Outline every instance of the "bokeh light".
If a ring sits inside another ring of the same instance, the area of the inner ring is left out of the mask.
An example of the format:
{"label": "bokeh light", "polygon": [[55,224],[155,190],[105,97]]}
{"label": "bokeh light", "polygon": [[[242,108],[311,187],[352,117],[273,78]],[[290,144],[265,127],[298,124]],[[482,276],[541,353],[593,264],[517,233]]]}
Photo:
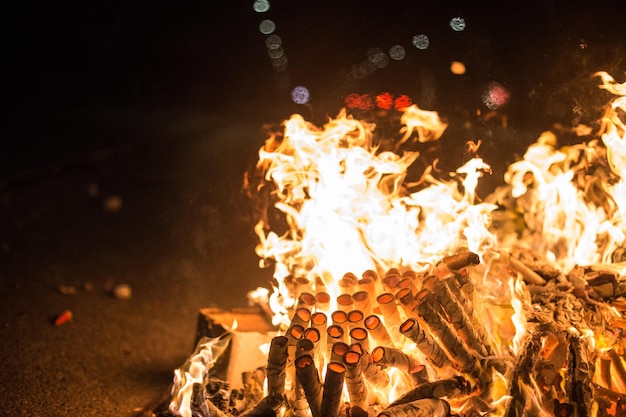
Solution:
{"label": "bokeh light", "polygon": [[450,70],[453,74],[457,75],[461,75],[466,73],[466,68],[465,64],[459,61],[452,61],[450,66]]}
{"label": "bokeh light", "polygon": [[450,20],[450,27],[455,31],[459,32],[464,30],[466,26],[465,20],[461,17],[455,17]]}
{"label": "bokeh light", "polygon": [[481,98],[483,102],[489,109],[494,110],[498,109],[504,105],[508,102],[510,97],[510,93],[504,86],[497,82],[493,82],[488,84],[483,93]]}
{"label": "bokeh light", "polygon": [[378,68],[385,68],[388,64],[388,56],[383,52],[381,48],[377,47],[371,47],[367,52],[368,61],[374,64]]}
{"label": "bokeh light", "polygon": [[347,96],[344,101],[347,108],[352,109],[356,109],[365,111],[372,110],[374,107],[371,97],[367,94],[361,95],[357,93],[352,93]]}
{"label": "bokeh light", "polygon": [[291,98],[294,103],[299,104],[305,104],[309,101],[310,97],[310,95],[309,91],[306,87],[302,86],[296,86],[291,92]]}
{"label": "bokeh light", "polygon": [[423,34],[417,34],[419,35],[415,35],[412,39],[412,44],[417,48],[423,50],[428,48],[430,43],[429,40],[428,36],[427,36]]}
{"label": "bokeh light", "polygon": [[280,48],[282,44],[282,40],[280,36],[273,34],[275,35],[271,35],[266,38],[266,45],[268,49],[276,49]]}
{"label": "bokeh light", "polygon": [[394,100],[392,95],[388,92],[384,92],[376,96],[375,100],[376,102],[376,106],[379,108],[386,110],[390,110],[394,104]]}
{"label": "bokeh light", "polygon": [[270,4],[268,0],[255,0],[253,4],[253,8],[255,12],[261,13],[266,12],[270,9]]}
{"label": "bokeh light", "polygon": [[272,59],[272,65],[274,69],[278,72],[281,72],[286,70],[287,69],[288,61],[287,57],[284,54],[279,57],[280,58]]}
{"label": "bokeh light", "polygon": [[405,95],[399,95],[394,101],[394,108],[399,111],[402,111],[413,104],[412,100],[409,96]]}
{"label": "bokeh light", "polygon": [[406,53],[404,47],[400,45],[395,45],[390,48],[389,55],[392,59],[397,60],[401,60],[405,58]]}
{"label": "bokeh light", "polygon": [[267,19],[261,22],[259,26],[259,31],[263,34],[268,35],[272,33],[273,33],[276,28],[276,27],[275,23],[271,20]]}
{"label": "bokeh light", "polygon": [[282,47],[278,47],[280,48],[272,49],[268,49],[268,54],[271,59],[278,59],[284,56],[285,55],[284,50]]}

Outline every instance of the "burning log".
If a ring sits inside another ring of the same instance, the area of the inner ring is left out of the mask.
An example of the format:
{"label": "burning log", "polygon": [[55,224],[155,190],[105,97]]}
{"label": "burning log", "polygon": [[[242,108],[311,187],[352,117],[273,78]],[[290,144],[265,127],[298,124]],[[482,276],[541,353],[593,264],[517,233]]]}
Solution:
{"label": "burning log", "polygon": [[354,293],[358,282],[358,278],[352,273],[348,271],[338,282],[338,286],[341,294],[346,294],[350,295]]}
{"label": "burning log", "polygon": [[486,332],[479,321],[472,322],[470,318],[461,304],[446,284],[435,276],[432,275],[424,281],[424,287],[428,288],[443,308],[447,315],[449,321],[456,330],[459,336],[467,345],[481,356],[489,356],[493,355],[493,351],[487,342]]}
{"label": "burning log", "polygon": [[311,293],[307,292],[304,292],[299,295],[298,300],[296,307],[297,309],[300,308],[305,308],[309,310],[309,312],[311,312],[315,306],[316,302],[316,300],[315,296]]}
{"label": "burning log", "polygon": [[362,328],[364,325],[364,318],[365,316],[363,312],[359,310],[353,310],[348,313],[347,317],[348,321],[348,325],[350,329],[358,328]]}
{"label": "burning log", "polygon": [[408,318],[400,327],[400,332],[415,343],[420,351],[425,355],[432,364],[439,368],[452,364],[446,354],[428,332],[424,331],[417,320],[413,318]]}
{"label": "burning log", "polygon": [[407,403],[402,404],[387,408],[383,411],[376,417],[445,417],[450,416],[450,404],[444,400],[440,399],[427,398],[429,399],[422,399]]}
{"label": "burning log", "polygon": [[330,355],[332,353],[333,347],[336,343],[343,342],[344,338],[344,333],[343,329],[339,326],[335,325],[332,325],[327,328],[327,351]]}
{"label": "burning log", "polygon": [[365,379],[372,384],[376,388],[386,387],[390,382],[390,378],[388,374],[384,372],[373,362],[369,353],[365,352],[358,352],[361,354],[360,361],[360,368],[362,372]]}
{"label": "burning log", "polygon": [[384,291],[395,294],[398,289],[398,284],[401,278],[399,274],[395,272],[388,272],[382,280],[382,283]]}
{"label": "burning log", "polygon": [[432,298],[431,293],[423,290],[421,293],[421,299],[417,307],[419,314],[439,339],[441,343],[451,355],[457,368],[462,372],[477,376],[480,372],[480,365],[477,359],[466,347],[450,325],[441,316],[439,312],[435,311],[430,302]]}
{"label": "burning log", "polygon": [[330,361],[328,362],[341,362],[344,354],[348,351],[350,350],[350,346],[347,344],[342,342],[338,342],[333,345],[331,350]]}
{"label": "burning log", "polygon": [[344,334],[347,334],[349,330],[348,318],[348,314],[345,311],[339,310],[335,311],[331,314],[332,325],[338,326],[342,328]]}
{"label": "burning log", "polygon": [[285,336],[276,336],[271,340],[266,371],[268,384],[268,393],[271,395],[277,395],[282,396],[285,386],[286,373],[285,369],[288,357],[288,338]]}
{"label": "burning log", "polygon": [[398,308],[396,302],[394,294],[388,293],[383,293],[377,297],[378,304],[385,321],[385,324],[389,327],[396,325],[400,325],[401,320]]}
{"label": "burning log", "polygon": [[362,312],[364,316],[371,315],[372,313],[372,308],[369,295],[367,291],[358,291],[352,295],[355,307],[357,310]]}
{"label": "burning log", "polygon": [[350,294],[345,293],[340,295],[337,298],[337,303],[339,310],[346,312],[352,311],[353,307],[353,302],[352,295]]}
{"label": "burning log", "polygon": [[[278,411],[283,404],[283,400],[282,396],[274,395],[269,395],[265,397],[258,403],[249,411],[245,413],[242,417],[275,417]],[[216,416],[223,417],[224,415],[215,414]]]}
{"label": "burning log", "polygon": [[591,381],[594,370],[593,363],[587,358],[587,347],[583,340],[573,336],[570,340],[570,354],[568,364],[567,390],[570,397],[570,401],[574,406],[574,412],[576,416],[585,417],[591,415],[591,409],[594,402],[590,389],[591,385]]}
{"label": "burning log", "polygon": [[368,401],[368,391],[364,381],[360,365],[361,354],[354,351],[347,351],[343,356],[342,360],[346,368],[345,380],[350,400],[351,407],[358,407],[362,410],[368,410],[369,406]]}
{"label": "burning log", "polygon": [[362,347],[363,351],[369,351],[369,346],[368,333],[366,329],[361,327],[355,327],[350,332],[351,343],[358,343]]}
{"label": "burning log", "polygon": [[321,413],[321,408],[323,388],[319,375],[312,356],[307,354],[299,357],[296,361],[296,371],[298,379],[303,389],[313,417],[324,417]]}
{"label": "burning log", "polygon": [[380,319],[377,315],[371,315],[366,317],[364,321],[364,326],[375,341],[379,345],[394,347],[394,344],[386,328]]}
{"label": "burning log", "polygon": [[423,399],[434,398],[441,398],[446,397],[451,399],[469,395],[472,389],[470,382],[461,376],[457,376],[451,378],[430,382],[426,382],[417,386],[400,397],[388,406],[391,407],[412,402]]}
{"label": "burning log", "polygon": [[316,309],[321,310],[325,311],[329,309],[330,304],[330,300],[331,298],[329,294],[325,292],[317,292],[315,296],[316,300]]}
{"label": "burning log", "polygon": [[533,372],[541,346],[541,335],[536,333],[527,338],[526,342],[521,351],[516,362],[510,384],[509,391],[511,398],[505,417],[522,417],[526,408],[527,390],[523,389],[523,385],[529,386],[531,383],[531,376]]}
{"label": "burning log", "polygon": [[377,365],[388,367],[393,367],[406,373],[411,374],[420,370],[421,370],[421,363],[415,358],[397,349],[389,347],[378,346],[372,351],[371,356],[373,362]]}
{"label": "burning log", "polygon": [[372,300],[375,300],[377,295],[382,292],[382,285],[379,278],[378,274],[372,270],[367,270],[362,273],[362,278],[358,283],[360,288],[368,292],[369,295]]}
{"label": "burning log", "polygon": [[619,392],[626,392],[626,369],[622,360],[618,354],[615,349],[611,349],[609,352],[610,359],[616,371],[618,384],[617,385]]}
{"label": "burning log", "polygon": [[312,353],[314,357],[317,357],[319,353],[319,349],[321,337],[319,330],[311,327],[305,330],[303,335],[303,339],[308,340],[312,343],[313,346]]}
{"label": "burning log", "polygon": [[309,326],[311,315],[311,310],[307,307],[300,307],[296,309],[294,314],[291,320],[291,325],[299,325],[305,328]]}
{"label": "burning log", "polygon": [[542,277],[516,258],[515,258],[510,254],[504,251],[500,251],[500,261],[508,267],[521,275],[523,280],[527,283],[541,285],[545,285],[546,281]]}
{"label": "burning log", "polygon": [[399,290],[395,295],[396,299],[402,307],[407,317],[413,316],[413,310],[417,305],[414,294],[410,288],[406,287]]}
{"label": "burning log", "polygon": [[224,413],[208,399],[205,386],[200,383],[194,383],[192,387],[192,392],[190,408],[192,413],[192,415],[200,417],[209,417],[213,416],[220,417],[227,417]]}
{"label": "burning log", "polygon": [[297,346],[296,355],[296,359],[301,356],[308,355],[313,355],[314,348],[314,344],[311,340],[304,338],[302,338],[297,341],[296,348]]}
{"label": "burning log", "polygon": [[403,274],[402,279],[398,282],[398,287],[400,290],[406,288],[410,289],[411,293],[416,294],[420,290],[416,284],[416,274],[412,271],[408,271]]}
{"label": "burning log", "polygon": [[463,253],[457,254],[444,257],[441,261],[451,270],[460,270],[467,267],[472,265],[476,265],[480,264],[480,258],[478,254],[471,252],[465,252]]}
{"label": "burning log", "polygon": [[336,362],[330,362],[327,367],[321,403],[320,407],[322,416],[327,417],[337,417],[339,410],[345,377],[346,369],[343,364]]}
{"label": "burning log", "polygon": [[322,312],[315,312],[311,317],[311,328],[317,329],[320,338],[319,343],[322,346],[326,344],[327,326],[327,316]]}

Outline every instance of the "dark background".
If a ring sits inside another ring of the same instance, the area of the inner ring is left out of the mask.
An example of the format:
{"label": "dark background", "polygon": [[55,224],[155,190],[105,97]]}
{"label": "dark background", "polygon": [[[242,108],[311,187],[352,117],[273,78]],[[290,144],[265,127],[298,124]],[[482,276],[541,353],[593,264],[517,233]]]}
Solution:
{"label": "dark background", "polygon": [[[497,2],[351,1],[273,1],[268,13],[255,13],[251,1],[119,1],[103,2],[35,2],[6,6],[2,21],[2,80],[4,104],[0,154],[0,249],[1,331],[0,416],[129,415],[166,395],[174,368],[182,363],[192,347],[197,309],[206,306],[232,307],[246,305],[246,292],[270,281],[271,271],[258,269],[249,205],[241,192],[243,172],[253,163],[265,123],[277,123],[297,111],[318,124],[337,114],[347,94],[409,94],[420,107],[438,111],[451,125],[441,141],[447,147],[446,160],[453,168],[466,160],[461,143],[481,137],[485,159],[494,166],[494,176],[486,180],[486,191],[501,182],[501,173],[543,130],[554,129],[564,142],[572,139],[569,129],[581,122],[592,126],[608,98],[591,74],[604,69],[623,82],[626,56],[625,9],[621,1],[592,2],[552,1]],[[351,66],[365,61],[368,49],[377,46],[386,52],[396,43],[405,47],[406,57],[360,80],[350,76]],[[274,71],[258,26],[265,17],[274,20],[289,62],[286,72]],[[494,80],[511,92],[510,101],[487,121],[481,95]],[[288,94],[295,85],[305,85],[312,94],[308,105],[295,105]],[[134,289],[131,300],[116,300],[110,290],[121,282]],[[410,44],[413,34],[428,34],[431,47],[420,52]],[[71,309],[75,320],[57,327],[52,321],[63,309]],[[468,23],[464,32],[453,32],[447,23],[457,15]],[[464,61],[468,71],[462,76],[450,74],[450,61]],[[105,208],[111,197],[122,203],[114,209]],[[75,288],[75,294],[63,294],[66,287]]]}

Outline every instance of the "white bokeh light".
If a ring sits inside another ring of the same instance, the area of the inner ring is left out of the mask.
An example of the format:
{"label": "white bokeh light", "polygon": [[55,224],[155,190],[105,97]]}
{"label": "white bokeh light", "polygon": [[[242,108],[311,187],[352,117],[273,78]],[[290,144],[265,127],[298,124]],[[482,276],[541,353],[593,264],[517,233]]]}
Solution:
{"label": "white bokeh light", "polygon": [[253,4],[253,8],[255,12],[261,13],[266,12],[270,9],[270,4],[268,0],[255,0]]}
{"label": "white bokeh light", "polygon": [[459,32],[464,30],[466,26],[465,20],[461,17],[455,17],[450,20],[450,27],[455,31]]}
{"label": "white bokeh light", "polygon": [[412,44],[417,48],[423,50],[428,48],[430,43],[429,40],[428,36],[427,36],[423,34],[418,34],[420,35],[415,35],[412,39]]}
{"label": "white bokeh light", "polygon": [[395,45],[390,48],[389,55],[392,59],[397,60],[401,60],[405,58],[406,52],[403,46],[399,45]]}
{"label": "white bokeh light", "polygon": [[282,39],[277,35],[271,35],[266,38],[266,47],[269,49],[277,49],[281,47],[282,43]]}
{"label": "white bokeh light", "polygon": [[273,33],[276,27],[275,23],[271,20],[267,19],[261,22],[259,26],[259,30],[262,34],[266,34],[267,35]]}

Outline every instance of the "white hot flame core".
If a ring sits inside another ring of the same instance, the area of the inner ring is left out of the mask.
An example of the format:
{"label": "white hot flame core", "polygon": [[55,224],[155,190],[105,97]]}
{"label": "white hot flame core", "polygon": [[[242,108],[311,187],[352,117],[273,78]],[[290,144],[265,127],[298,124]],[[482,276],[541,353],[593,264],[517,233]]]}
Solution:
{"label": "white hot flame core", "polygon": [[[338,281],[347,271],[359,274],[369,269],[380,271],[401,265],[419,270],[446,254],[453,253],[463,246],[480,254],[494,243],[488,230],[489,214],[497,206],[489,204],[475,204],[475,189],[478,179],[490,167],[480,159],[473,159],[457,170],[456,176],[463,181],[463,193],[457,181],[442,182],[427,173],[423,178],[430,186],[410,195],[403,186],[407,169],[419,156],[417,152],[406,152],[401,156],[391,152],[380,152],[372,143],[374,125],[354,119],[342,112],[335,120],[331,120],[323,129],[318,129],[298,115],[292,116],[285,124],[284,138],[281,145],[262,148],[259,153],[259,165],[266,167],[266,179],[275,184],[279,201],[275,206],[284,213],[290,226],[289,232],[279,237],[273,232],[265,233],[263,223],[256,227],[261,243],[256,251],[262,258],[273,258],[277,263],[274,277],[278,283],[273,298],[282,300],[283,305],[292,306],[293,302],[284,284],[284,279],[305,264],[305,278],[314,283],[316,277]],[[406,140],[415,131],[420,141],[437,140],[447,127],[436,115],[411,105],[402,116]],[[282,316],[277,322],[287,323],[286,310],[280,308],[275,312]],[[331,297],[338,295],[331,282],[326,282]]]}

